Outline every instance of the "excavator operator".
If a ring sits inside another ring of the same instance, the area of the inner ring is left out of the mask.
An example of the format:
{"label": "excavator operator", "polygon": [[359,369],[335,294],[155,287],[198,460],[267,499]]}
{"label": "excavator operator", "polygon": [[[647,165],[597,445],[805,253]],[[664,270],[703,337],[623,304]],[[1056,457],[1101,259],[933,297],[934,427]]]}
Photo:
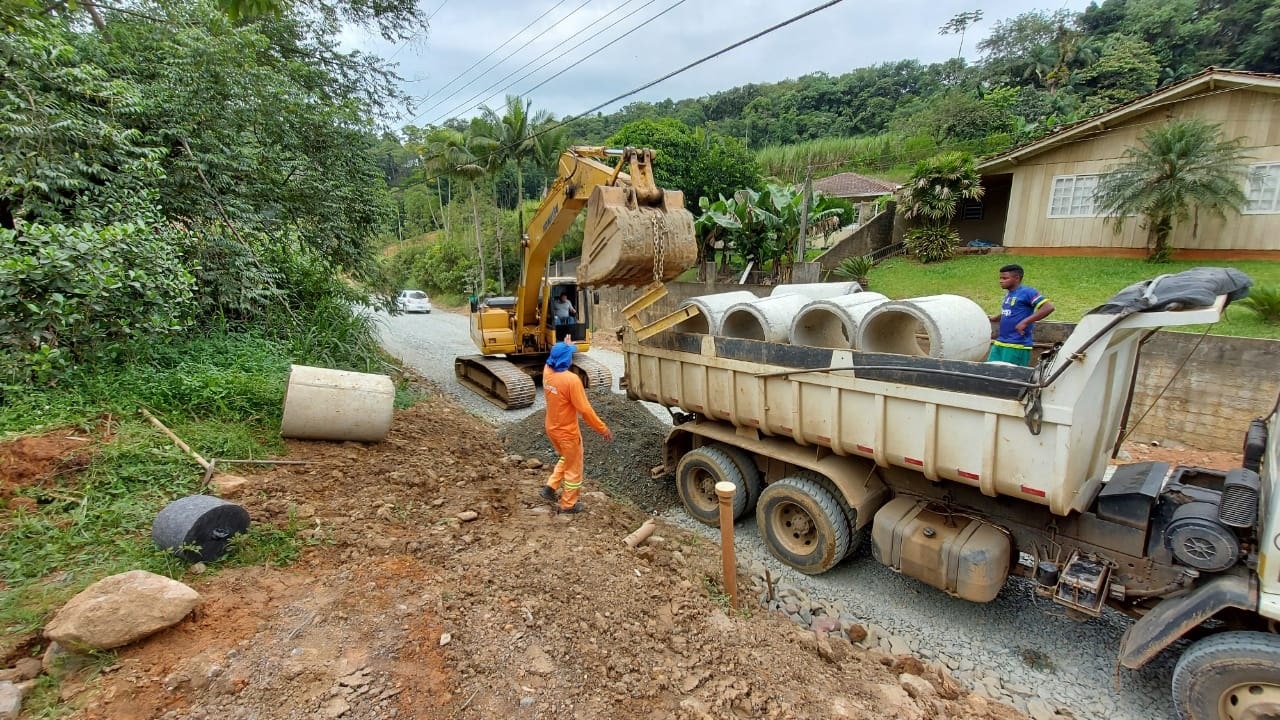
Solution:
{"label": "excavator operator", "polygon": [[[578,419],[579,415],[608,441],[612,441],[613,433],[597,415],[586,396],[581,379],[570,368],[575,350],[567,335],[564,341],[554,345],[547,360],[543,376],[546,404],[545,430],[560,457],[540,495],[545,500],[556,505],[561,513],[581,513],[584,508],[578,497],[583,478],[584,454]],[[563,486],[563,491],[557,499],[557,493]]]}

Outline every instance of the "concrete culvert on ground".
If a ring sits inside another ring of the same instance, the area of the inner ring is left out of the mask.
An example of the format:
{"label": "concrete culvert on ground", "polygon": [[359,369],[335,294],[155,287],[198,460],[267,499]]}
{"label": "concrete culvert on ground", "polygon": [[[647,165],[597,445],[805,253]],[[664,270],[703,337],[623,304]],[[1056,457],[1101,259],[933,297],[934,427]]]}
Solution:
{"label": "concrete culvert on ground", "polygon": [[844,349],[856,348],[860,324],[865,316],[875,307],[889,300],[880,293],[862,292],[856,294],[809,302],[793,320],[790,332],[790,343],[796,345]]}
{"label": "concrete culvert on ground", "polygon": [[958,295],[937,295],[883,303],[870,311],[863,320],[858,334],[858,348],[863,351],[888,353],[980,362],[986,358],[990,343],[991,326],[985,311],[972,300]]}

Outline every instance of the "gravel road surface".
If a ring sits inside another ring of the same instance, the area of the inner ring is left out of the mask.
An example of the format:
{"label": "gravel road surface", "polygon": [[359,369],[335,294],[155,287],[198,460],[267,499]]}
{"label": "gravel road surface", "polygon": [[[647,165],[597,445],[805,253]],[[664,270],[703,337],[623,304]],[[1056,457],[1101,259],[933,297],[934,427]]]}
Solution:
{"label": "gravel road surface", "polygon": [[[1176,656],[1168,651],[1142,671],[1117,670],[1115,656],[1128,619],[1113,613],[1083,622],[1073,621],[1055,604],[1035,597],[1028,581],[1011,581],[994,602],[981,605],[955,599],[912,579],[901,576],[873,560],[865,547],[832,571],[815,578],[796,573],[767,555],[752,518],[736,525],[736,548],[741,566],[768,567],[773,577],[786,587],[798,589],[817,602],[837,603],[860,621],[904,642],[922,657],[944,661],[967,687],[985,686],[987,693],[1034,715],[1045,706],[1067,708],[1077,719],[1160,720],[1174,717],[1168,689]],[[441,311],[428,315],[381,316],[383,346],[426,378],[432,379],[474,413],[504,426],[543,410],[540,395],[532,407],[517,411],[502,411],[455,382],[452,365],[454,356],[475,353],[465,316]],[[700,525],[677,509],[663,512],[665,519],[718,542],[718,532]],[[590,355],[611,368],[616,382],[622,374],[622,355],[597,348]],[[648,403],[657,423],[670,421],[666,410]]]}

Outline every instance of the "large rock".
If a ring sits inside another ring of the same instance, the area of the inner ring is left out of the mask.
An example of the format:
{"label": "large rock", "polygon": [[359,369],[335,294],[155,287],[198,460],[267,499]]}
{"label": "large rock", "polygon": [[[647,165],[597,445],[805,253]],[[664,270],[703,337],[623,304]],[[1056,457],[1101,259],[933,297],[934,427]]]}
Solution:
{"label": "large rock", "polygon": [[19,717],[21,710],[23,698],[23,694],[19,688],[15,683],[5,681],[0,683],[0,720],[15,720]]}
{"label": "large rock", "polygon": [[45,637],[72,648],[107,649],[123,646],[177,623],[199,603],[200,595],[183,583],[141,570],[135,570],[101,579],[75,596],[55,614],[44,630]]}

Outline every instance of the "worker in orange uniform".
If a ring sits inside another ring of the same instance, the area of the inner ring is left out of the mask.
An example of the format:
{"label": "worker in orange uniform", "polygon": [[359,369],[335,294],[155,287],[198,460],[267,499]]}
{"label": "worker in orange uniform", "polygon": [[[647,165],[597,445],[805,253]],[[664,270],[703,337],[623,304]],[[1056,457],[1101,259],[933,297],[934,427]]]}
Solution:
{"label": "worker in orange uniform", "polygon": [[[581,513],[584,508],[578,497],[583,477],[584,454],[578,419],[579,414],[608,441],[613,440],[613,433],[597,415],[587,399],[581,379],[570,368],[575,350],[567,335],[565,341],[553,346],[542,377],[546,398],[545,430],[560,458],[546,484],[539,493],[542,498],[557,505],[560,513]],[[557,493],[563,486],[563,491],[557,499]]]}

